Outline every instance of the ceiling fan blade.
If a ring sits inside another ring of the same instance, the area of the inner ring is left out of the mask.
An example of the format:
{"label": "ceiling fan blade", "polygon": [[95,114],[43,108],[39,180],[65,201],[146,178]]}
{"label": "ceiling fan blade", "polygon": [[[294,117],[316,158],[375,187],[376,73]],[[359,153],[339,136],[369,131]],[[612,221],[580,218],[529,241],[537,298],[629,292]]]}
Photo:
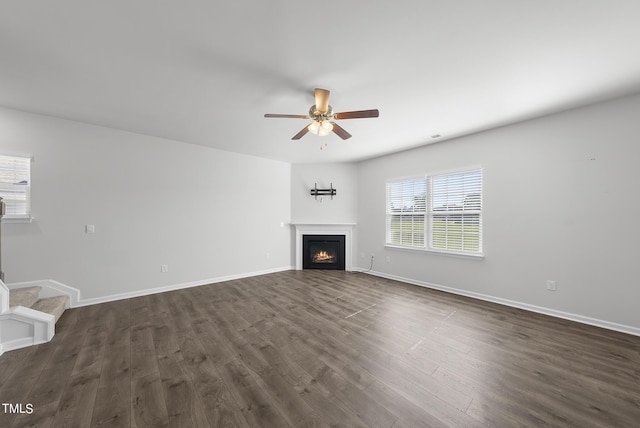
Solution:
{"label": "ceiling fan blade", "polygon": [[376,109],[370,109],[372,110],[351,111],[347,112],[335,113],[333,117],[338,120],[346,119],[365,118],[370,118],[379,117],[379,111]]}
{"label": "ceiling fan blade", "polygon": [[316,110],[321,113],[327,113],[329,107],[329,103],[330,91],[325,89],[315,88],[315,102]]}
{"label": "ceiling fan blade", "polygon": [[292,137],[292,140],[298,140],[302,137],[307,133],[309,132],[308,126],[305,126],[302,130]]}
{"label": "ceiling fan blade", "polygon": [[330,122],[333,126],[333,127],[332,131],[344,140],[345,140],[352,137],[353,136],[349,133],[343,128],[334,122]]}
{"label": "ceiling fan blade", "polygon": [[281,114],[265,114],[264,117],[267,118],[299,118],[308,119],[311,118],[307,115],[299,115]]}

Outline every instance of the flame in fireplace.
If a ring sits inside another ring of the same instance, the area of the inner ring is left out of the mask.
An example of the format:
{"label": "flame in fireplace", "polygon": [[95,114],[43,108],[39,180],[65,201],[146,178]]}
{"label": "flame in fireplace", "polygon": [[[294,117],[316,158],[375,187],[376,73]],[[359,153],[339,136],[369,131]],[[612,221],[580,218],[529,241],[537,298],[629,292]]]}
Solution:
{"label": "flame in fireplace", "polygon": [[325,251],[319,251],[313,255],[313,262],[316,263],[331,263],[335,262],[335,255],[330,254]]}

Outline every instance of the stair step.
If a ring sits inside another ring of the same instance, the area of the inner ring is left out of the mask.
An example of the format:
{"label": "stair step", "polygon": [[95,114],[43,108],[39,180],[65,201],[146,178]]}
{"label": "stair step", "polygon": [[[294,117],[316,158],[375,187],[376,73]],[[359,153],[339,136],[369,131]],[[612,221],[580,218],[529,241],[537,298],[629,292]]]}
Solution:
{"label": "stair step", "polygon": [[64,311],[66,307],[68,296],[55,296],[47,298],[40,299],[31,307],[32,309],[51,314],[55,316],[56,323]]}
{"label": "stair step", "polygon": [[41,287],[39,286],[28,287],[15,289],[10,289],[10,306],[18,306],[31,307],[38,300]]}

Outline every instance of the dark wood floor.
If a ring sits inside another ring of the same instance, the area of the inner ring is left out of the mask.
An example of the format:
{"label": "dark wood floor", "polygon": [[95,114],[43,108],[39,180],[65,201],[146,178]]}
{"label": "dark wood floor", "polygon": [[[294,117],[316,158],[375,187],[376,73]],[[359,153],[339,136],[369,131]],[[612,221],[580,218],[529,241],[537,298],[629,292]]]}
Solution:
{"label": "dark wood floor", "polygon": [[0,411],[0,427],[54,426],[59,427],[227,427],[239,426],[292,427],[361,426],[380,427],[516,427],[521,426],[638,427],[640,423],[640,338],[356,273],[317,271],[290,271],[70,310],[60,320],[53,342],[4,354],[0,359],[0,402],[32,404],[34,413],[11,414]]}

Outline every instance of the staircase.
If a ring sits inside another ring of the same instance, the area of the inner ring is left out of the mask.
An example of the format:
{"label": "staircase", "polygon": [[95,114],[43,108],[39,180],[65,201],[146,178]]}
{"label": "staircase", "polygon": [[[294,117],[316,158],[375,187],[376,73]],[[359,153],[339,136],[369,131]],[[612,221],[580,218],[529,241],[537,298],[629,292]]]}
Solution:
{"label": "staircase", "polygon": [[0,305],[0,355],[4,352],[50,341],[55,333],[55,324],[66,309],[76,302],[78,295],[64,289],[69,288],[53,281],[48,280],[32,283],[25,283],[13,285],[9,288],[0,280],[0,296],[2,301]]}
{"label": "staircase", "polygon": [[27,308],[53,315],[56,323],[67,306],[69,301],[68,296],[57,296],[45,298],[38,298],[43,287],[37,286],[32,286],[10,290],[10,307],[22,306]]}
{"label": "staircase", "polygon": [[[7,351],[47,342],[51,340],[55,333],[55,324],[66,309],[77,304],[79,299],[79,290],[67,286],[52,280],[47,280],[14,284],[9,287],[4,283],[4,274],[0,263],[0,355]],[[1,196],[0,199],[0,222],[5,212],[5,205]]]}

